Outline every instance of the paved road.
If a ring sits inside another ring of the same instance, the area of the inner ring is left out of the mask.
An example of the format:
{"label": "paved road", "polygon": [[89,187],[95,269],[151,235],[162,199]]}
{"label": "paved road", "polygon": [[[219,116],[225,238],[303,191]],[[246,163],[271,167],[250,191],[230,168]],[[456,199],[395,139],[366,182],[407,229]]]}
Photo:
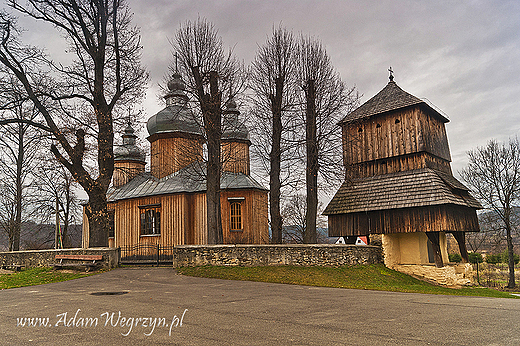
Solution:
{"label": "paved road", "polygon": [[[268,345],[520,345],[520,300],[467,297],[456,297],[311,287],[195,278],[178,275],[172,268],[121,268],[99,275],[67,282],[0,291],[0,345]],[[47,326],[28,326],[27,318],[39,318],[45,323],[49,319]],[[17,318],[19,323],[26,323],[25,327],[17,326]],[[120,295],[112,293],[128,292]]]}

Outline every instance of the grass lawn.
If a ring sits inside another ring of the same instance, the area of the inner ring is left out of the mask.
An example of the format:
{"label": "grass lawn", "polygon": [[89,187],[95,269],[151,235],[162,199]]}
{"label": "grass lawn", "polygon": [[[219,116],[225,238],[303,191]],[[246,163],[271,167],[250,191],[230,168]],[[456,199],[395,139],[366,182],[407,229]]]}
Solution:
{"label": "grass lawn", "polygon": [[7,274],[0,274],[0,289],[4,289],[20,287],[37,285],[64,281],[84,277],[95,274],[97,272],[85,273],[75,273],[56,271],[48,267],[40,267],[36,268],[29,268],[20,272],[18,272]]}
{"label": "grass lawn", "polygon": [[435,285],[416,279],[408,275],[387,268],[381,264],[376,265],[366,265],[329,267],[267,266],[249,267],[227,266],[207,266],[178,268],[178,272],[183,275],[212,278],[266,282],[303,285],[329,287],[374,290],[400,292],[468,296],[475,296],[509,298],[519,298],[508,293],[481,287],[470,287],[455,289]]}

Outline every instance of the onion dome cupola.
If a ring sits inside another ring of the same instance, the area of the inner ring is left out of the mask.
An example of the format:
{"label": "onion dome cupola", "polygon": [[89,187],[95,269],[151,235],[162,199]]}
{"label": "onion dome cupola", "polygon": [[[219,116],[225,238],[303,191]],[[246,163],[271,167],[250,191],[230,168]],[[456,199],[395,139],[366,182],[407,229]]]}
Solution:
{"label": "onion dome cupola", "polygon": [[123,145],[119,146],[114,149],[114,161],[132,160],[141,162],[145,162],[145,152],[141,148],[136,145],[136,140],[137,136],[133,133],[135,132],[130,123],[125,129],[122,137],[123,139]]}
{"label": "onion dome cupola", "polygon": [[249,147],[251,143],[248,129],[243,123],[239,121],[239,117],[240,113],[237,108],[236,102],[232,99],[227,102],[226,107],[223,112],[222,124],[221,151],[223,163],[223,172],[241,173],[249,175],[250,171],[250,164]]}
{"label": "onion dome cupola", "polygon": [[162,134],[175,133],[182,133],[202,136],[200,125],[192,111],[188,106],[188,98],[185,92],[185,85],[180,75],[176,73],[171,80],[167,84],[169,91],[164,97],[166,101],[166,107],[150,118],[147,123],[147,129],[150,135],[149,140],[151,141]]}
{"label": "onion dome cupola", "polygon": [[136,145],[136,140],[137,136],[134,134],[134,130],[130,124],[124,129],[123,140],[123,144],[114,148],[114,168],[113,183],[114,187],[119,187],[125,184],[139,174],[145,171],[145,160],[146,156],[144,151]]}
{"label": "onion dome cupola", "polygon": [[168,92],[165,96],[166,103],[166,107],[150,118],[147,123],[147,129],[150,135],[148,138],[151,144],[151,172],[153,176],[160,179],[178,171],[192,163],[201,159],[202,155],[202,151],[203,135],[200,123],[188,105],[188,97],[185,92],[185,85],[180,74],[175,73],[172,78],[168,83]]}
{"label": "onion dome cupola", "polygon": [[222,136],[222,140],[235,140],[247,142],[250,144],[250,137],[249,132],[247,128],[243,123],[239,121],[239,117],[240,113],[234,100],[232,99],[227,102],[226,107],[223,112],[222,127],[223,131]]}

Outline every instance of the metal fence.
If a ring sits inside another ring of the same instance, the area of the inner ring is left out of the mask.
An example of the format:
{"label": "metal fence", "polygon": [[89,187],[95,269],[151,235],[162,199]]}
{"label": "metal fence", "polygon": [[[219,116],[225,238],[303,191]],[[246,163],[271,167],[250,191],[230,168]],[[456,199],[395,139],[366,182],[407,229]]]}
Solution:
{"label": "metal fence", "polygon": [[[489,264],[491,263],[480,263],[478,265],[473,263],[474,274],[475,272],[474,282],[478,283],[483,286],[490,287],[494,287],[498,288],[507,286],[509,276],[509,272],[508,263]],[[518,283],[520,279],[520,265],[515,265],[515,279]]]}
{"label": "metal fence", "polygon": [[169,245],[165,246],[152,244],[139,244],[131,246],[125,246],[121,247],[121,263],[127,265],[136,264],[134,265],[147,264],[157,265],[166,264],[173,264],[173,257],[174,245]]}

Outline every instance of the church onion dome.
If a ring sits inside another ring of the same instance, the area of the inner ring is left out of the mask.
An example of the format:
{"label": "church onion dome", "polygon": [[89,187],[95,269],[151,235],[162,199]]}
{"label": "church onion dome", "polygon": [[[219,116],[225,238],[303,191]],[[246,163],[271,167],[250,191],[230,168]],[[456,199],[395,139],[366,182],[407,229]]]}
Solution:
{"label": "church onion dome", "polygon": [[232,98],[226,105],[224,112],[223,110],[222,127],[223,130],[222,137],[223,140],[236,140],[250,142],[250,137],[249,132],[247,128],[243,123],[239,121],[239,115],[240,113],[235,102]]}
{"label": "church onion dome", "polygon": [[180,75],[175,73],[167,85],[169,90],[165,97],[166,103],[166,107],[150,118],[147,123],[147,129],[150,136],[165,133],[184,133],[189,134],[202,135],[200,125],[197,121],[195,116],[188,106],[188,98],[185,92],[185,85]]}
{"label": "church onion dome", "polygon": [[114,161],[123,161],[130,160],[134,161],[145,162],[145,153],[141,148],[136,145],[136,139],[137,137],[134,133],[134,129],[129,125],[124,129],[123,140],[123,144],[114,148]]}

